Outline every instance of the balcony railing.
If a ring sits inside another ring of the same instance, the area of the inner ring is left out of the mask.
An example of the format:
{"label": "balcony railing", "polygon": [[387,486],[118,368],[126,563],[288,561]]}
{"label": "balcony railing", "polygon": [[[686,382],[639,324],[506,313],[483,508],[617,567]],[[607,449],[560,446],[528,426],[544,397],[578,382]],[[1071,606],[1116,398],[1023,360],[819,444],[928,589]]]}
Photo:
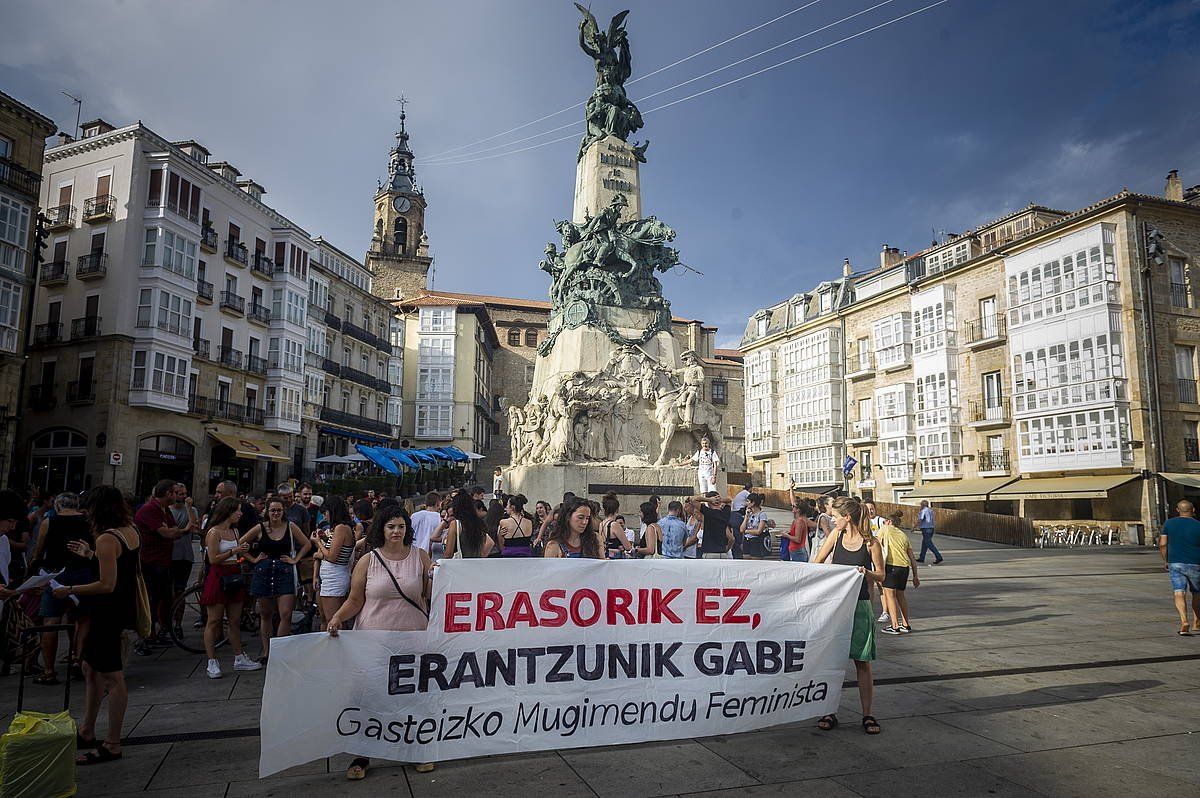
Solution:
{"label": "balcony railing", "polygon": [[200,246],[205,249],[211,252],[216,252],[219,244],[219,239],[216,230],[211,227],[205,227],[201,230],[200,241]]}
{"label": "balcony railing", "polygon": [[912,343],[903,343],[879,349],[875,353],[877,368],[884,370],[899,369],[912,365]]}
{"label": "balcony railing", "polygon": [[34,337],[33,341],[35,345],[55,343],[62,340],[62,323],[44,323],[35,325],[34,330]]}
{"label": "balcony railing", "polygon": [[984,402],[974,401],[970,403],[970,411],[969,418],[971,424],[986,424],[990,423],[1003,424],[1010,422],[1010,408],[1007,402],[1002,399],[997,402]]}
{"label": "balcony railing", "polygon": [[1197,381],[1194,379],[1177,379],[1178,402],[1186,404],[1197,404]]}
{"label": "balcony railing", "polygon": [[342,330],[342,322],[340,318],[327,310],[324,314],[324,322],[326,326],[339,330]]}
{"label": "balcony railing", "polygon": [[246,368],[248,371],[262,375],[266,375],[268,366],[266,359],[255,355],[249,355],[246,360]]}
{"label": "balcony railing", "polygon": [[47,410],[52,409],[57,406],[57,393],[53,384],[36,384],[30,386],[29,404],[31,409],[36,410]]}
{"label": "balcony railing", "polygon": [[70,381],[67,385],[67,402],[70,404],[79,404],[95,402],[95,385],[94,381]]}
{"label": "balcony railing", "polygon": [[323,407],[320,410],[320,420],[386,436],[391,436],[391,426],[385,421],[370,419],[354,414]]}
{"label": "balcony railing", "polygon": [[107,271],[108,254],[101,252],[94,252],[77,257],[76,277],[80,279],[92,279],[103,277]]}
{"label": "balcony railing", "polygon": [[378,390],[378,382],[377,378],[367,373],[348,366],[341,366],[341,377],[352,381],[372,389]]}
{"label": "balcony railing", "polygon": [[196,284],[197,298],[200,301],[212,303],[214,295],[214,287],[212,283],[202,280],[198,280]]}
{"label": "balcony railing", "polygon": [[35,199],[38,195],[42,176],[20,166],[6,157],[0,157],[0,185]]}
{"label": "balcony railing", "polygon": [[1200,439],[1193,437],[1183,437],[1185,459],[1190,462],[1200,461]]}
{"label": "balcony railing", "polygon": [[321,364],[321,369],[332,376],[340,377],[342,372],[342,367],[335,361],[327,358],[323,358]]}
{"label": "balcony railing", "polygon": [[854,420],[850,422],[847,439],[852,440],[873,440],[876,436],[874,419],[863,419],[861,420]]}
{"label": "balcony railing", "polygon": [[342,331],[347,335],[374,347],[376,344],[376,336],[365,329],[354,324],[348,321],[342,321]]}
{"label": "balcony railing", "polygon": [[74,227],[76,210],[73,205],[67,204],[46,209],[43,213],[47,220],[47,226],[51,231]]}
{"label": "balcony railing", "polygon": [[1187,285],[1184,283],[1171,282],[1170,287],[1171,306],[1175,307],[1186,308],[1192,307],[1191,295]]}
{"label": "balcony railing", "polygon": [[256,251],[251,262],[251,270],[270,279],[273,277],[274,270],[272,260],[263,253]]}
{"label": "balcony railing", "polygon": [[83,212],[83,218],[85,222],[93,222],[106,220],[114,218],[116,204],[116,199],[113,195],[105,194],[85,200]]}
{"label": "balcony railing", "polygon": [[979,472],[998,472],[1005,473],[1009,472],[1010,466],[1010,456],[1008,451],[980,451],[977,455],[978,468]]}
{"label": "balcony railing", "polygon": [[225,400],[198,395],[190,395],[189,399],[188,412],[206,417],[222,419],[240,423],[260,426],[264,424],[264,409]]}
{"label": "balcony railing", "polygon": [[965,322],[966,342],[970,345],[986,341],[997,341],[1004,338],[1006,334],[1006,317],[1002,314],[996,314]]}
{"label": "balcony railing", "polygon": [[253,300],[250,304],[247,315],[252,321],[256,321],[265,324],[269,324],[271,320],[271,311],[264,305]]}
{"label": "balcony railing", "polygon": [[101,317],[97,316],[86,316],[72,320],[71,328],[71,337],[73,340],[99,336],[101,333],[100,327]]}
{"label": "balcony railing", "polygon": [[856,350],[852,349],[848,353],[846,364],[847,374],[851,379],[870,375],[875,369],[875,363],[874,352],[870,350]]}
{"label": "balcony railing", "polygon": [[197,359],[207,360],[211,360],[211,350],[210,341],[206,340],[193,340],[193,350]]}
{"label": "balcony railing", "polygon": [[53,285],[66,283],[69,278],[69,271],[67,261],[55,261],[46,263],[41,266],[40,282],[44,285]]}
{"label": "balcony railing", "polygon": [[220,295],[220,307],[223,309],[228,309],[240,314],[244,314],[245,310],[245,300],[242,296],[230,291],[222,291]]}
{"label": "balcony railing", "polygon": [[238,369],[242,368],[243,360],[243,352],[229,347],[221,346],[218,349],[218,362],[223,365]]}
{"label": "balcony railing", "polygon": [[228,240],[224,255],[226,259],[244,266],[247,265],[249,257],[248,248],[243,244],[236,240]]}

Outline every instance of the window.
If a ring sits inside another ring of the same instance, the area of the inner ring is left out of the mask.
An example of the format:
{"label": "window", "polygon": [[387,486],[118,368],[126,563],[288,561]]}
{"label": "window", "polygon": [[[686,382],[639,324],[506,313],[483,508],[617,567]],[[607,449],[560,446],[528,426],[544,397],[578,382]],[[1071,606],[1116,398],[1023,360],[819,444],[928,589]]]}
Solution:
{"label": "window", "polygon": [[159,290],[159,296],[157,325],[159,329],[172,333],[184,335],[190,334],[191,328],[192,306],[190,301],[178,295],[172,294],[164,290]]}
{"label": "window", "polygon": [[[198,244],[168,230],[148,227],[145,233],[142,264],[146,266],[160,265],[189,279],[194,277]],[[157,257],[158,242],[162,242],[162,258],[160,264]]]}
{"label": "window", "polygon": [[446,439],[451,438],[451,424],[452,404],[433,404],[417,403],[416,408],[416,434],[418,438]]}
{"label": "window", "polygon": [[287,294],[287,313],[286,317],[288,321],[299,326],[305,325],[306,306],[306,302],[305,298],[302,294],[288,289]]}
{"label": "window", "polygon": [[362,418],[367,418],[367,413],[368,401],[365,395],[360,395],[359,408],[358,415]]}
{"label": "window", "polygon": [[407,251],[408,230],[407,220],[401,217],[396,219],[393,226],[393,244],[397,253],[403,253]]}
{"label": "window", "polygon": [[1169,261],[1170,287],[1171,304],[1175,307],[1191,307],[1191,297],[1186,275],[1187,270],[1183,259],[1172,257]]}
{"label": "window", "polygon": [[6,196],[0,194],[0,267],[22,274],[26,273],[26,261],[30,219],[30,211],[29,207],[11,200]]}
{"label": "window", "polygon": [[23,292],[23,288],[20,284],[4,279],[0,279],[0,351],[16,353],[18,349],[20,334],[19,322]]}
{"label": "window", "polygon": [[422,337],[418,349],[419,365],[453,365],[455,354],[455,340],[451,337],[436,336],[438,337]]}
{"label": "window", "polygon": [[423,366],[418,369],[417,400],[449,400],[453,398],[453,367],[433,367]]}
{"label": "window", "polygon": [[455,310],[451,308],[420,308],[419,318],[420,332],[453,332],[455,323]]}
{"label": "window", "polygon": [[[135,390],[148,390],[170,396],[185,397],[187,393],[188,360],[183,358],[161,352],[150,352],[146,350],[134,350],[131,388]],[[147,368],[151,371],[147,382]]]}
{"label": "window", "polygon": [[1196,404],[1198,400],[1195,359],[1196,350],[1195,346],[1175,345],[1175,364],[1177,379],[1178,400],[1182,403]]}
{"label": "window", "polygon": [[726,405],[728,402],[728,382],[723,379],[714,379],[711,384],[711,403],[715,405]]}
{"label": "window", "polygon": [[521,346],[521,333],[519,329],[514,328],[510,328],[508,332],[507,339],[509,346],[517,347]]}
{"label": "window", "polygon": [[529,347],[536,347],[538,342],[538,334],[536,329],[527,329],[524,334],[525,340],[525,345]]}
{"label": "window", "polygon": [[0,137],[0,157],[5,158],[12,158],[12,141],[4,137]]}
{"label": "window", "polygon": [[1187,422],[1185,426],[1183,442],[1184,446],[1185,459],[1190,462],[1200,461],[1200,432],[1197,431],[1200,426],[1197,422]]}

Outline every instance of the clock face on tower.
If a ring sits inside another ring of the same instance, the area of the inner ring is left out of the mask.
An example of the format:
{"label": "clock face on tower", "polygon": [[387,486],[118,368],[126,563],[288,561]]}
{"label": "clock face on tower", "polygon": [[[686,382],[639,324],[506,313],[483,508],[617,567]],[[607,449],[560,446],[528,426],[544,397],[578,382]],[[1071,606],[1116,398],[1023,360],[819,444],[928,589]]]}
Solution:
{"label": "clock face on tower", "polygon": [[401,213],[407,212],[411,207],[411,201],[406,197],[396,197],[393,202],[393,206],[396,212]]}

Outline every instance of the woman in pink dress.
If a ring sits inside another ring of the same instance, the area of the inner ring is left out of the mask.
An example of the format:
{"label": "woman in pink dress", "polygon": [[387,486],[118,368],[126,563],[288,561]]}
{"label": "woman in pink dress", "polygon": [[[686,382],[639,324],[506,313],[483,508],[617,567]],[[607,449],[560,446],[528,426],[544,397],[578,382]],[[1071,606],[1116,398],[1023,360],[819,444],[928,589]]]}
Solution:
{"label": "woman in pink dress", "polygon": [[[412,545],[413,531],[409,515],[400,505],[381,504],[366,535],[367,553],[361,556],[353,570],[349,594],[345,602],[329,620],[327,630],[331,637],[337,637],[340,629],[352,618],[356,618],[354,628],[358,630],[415,631],[426,628],[431,590],[432,561],[425,550]],[[346,775],[349,780],[358,780],[365,777],[370,761],[365,757],[357,757],[351,762]],[[416,765],[417,772],[428,772],[434,769],[431,762]]]}

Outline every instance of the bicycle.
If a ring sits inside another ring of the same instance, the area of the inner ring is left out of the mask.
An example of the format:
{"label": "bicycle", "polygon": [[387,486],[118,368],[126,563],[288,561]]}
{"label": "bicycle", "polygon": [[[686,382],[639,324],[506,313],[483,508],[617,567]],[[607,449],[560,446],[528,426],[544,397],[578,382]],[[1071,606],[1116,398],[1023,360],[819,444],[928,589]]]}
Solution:
{"label": "bicycle", "polygon": [[[175,645],[185,651],[195,654],[204,653],[203,630],[205,625],[207,608],[200,604],[199,600],[203,587],[203,582],[198,582],[190,587],[177,597],[172,606],[172,617],[181,619],[180,623],[172,625],[171,636]],[[260,621],[252,599],[243,603],[239,626],[244,634],[253,635],[258,633]],[[228,619],[223,621],[222,632],[218,640],[214,641],[214,648],[220,648],[228,643],[227,629]],[[197,632],[190,642],[182,632],[184,626],[192,626]]]}

